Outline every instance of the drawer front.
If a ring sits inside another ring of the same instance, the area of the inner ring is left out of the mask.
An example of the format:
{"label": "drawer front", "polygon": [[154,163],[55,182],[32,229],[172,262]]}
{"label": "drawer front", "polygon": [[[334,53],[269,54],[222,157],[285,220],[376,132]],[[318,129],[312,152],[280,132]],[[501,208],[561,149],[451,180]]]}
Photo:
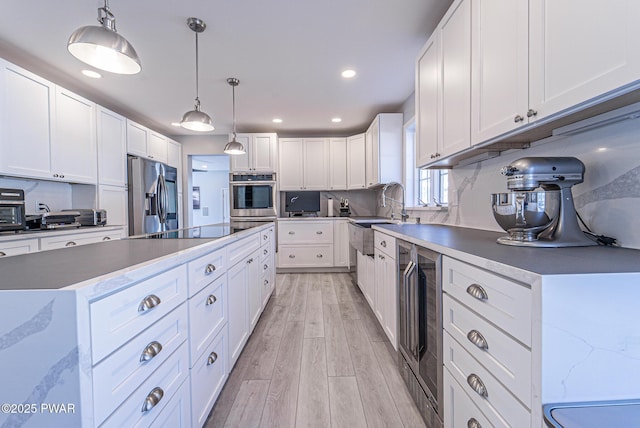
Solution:
{"label": "drawer front", "polygon": [[[447,369],[444,369],[443,383],[444,395],[444,427],[448,428],[469,427],[478,426],[482,428],[511,428],[501,420],[498,425],[491,424],[488,420],[465,392],[463,388],[453,377]],[[474,426],[474,421],[479,424]]]}
{"label": "drawer front", "polygon": [[468,352],[485,367],[504,385],[510,390],[526,405],[531,408],[531,351],[517,342],[503,332],[456,301],[446,294],[443,297],[443,327]]}
{"label": "drawer front", "polygon": [[189,297],[193,296],[209,284],[226,272],[227,267],[226,258],[226,248],[221,248],[188,263],[189,281]]}
{"label": "drawer front", "polygon": [[228,344],[227,339],[226,329],[223,329],[209,345],[204,355],[199,359],[191,370],[190,382],[191,380],[192,414],[193,426],[202,427],[227,379],[229,371],[227,348]]}
{"label": "drawer front", "polygon": [[396,238],[377,231],[374,231],[374,248],[384,253],[394,259],[396,259]]}
{"label": "drawer front", "polygon": [[261,290],[262,298],[262,308],[264,309],[271,295],[274,288],[274,280],[272,277],[272,270],[264,272],[261,281],[262,286]]}
{"label": "drawer front", "polygon": [[273,239],[274,231],[274,227],[270,227],[267,229],[262,231],[261,233],[261,237],[260,241],[262,246],[269,246],[271,243]]}
{"label": "drawer front", "polygon": [[3,257],[28,253],[33,252],[37,252],[39,249],[39,243],[38,239],[23,239],[23,240],[3,242],[0,242],[0,257]]}
{"label": "drawer front", "polygon": [[278,240],[279,244],[296,243],[305,243],[309,244],[322,243],[333,243],[333,221],[313,221],[291,222],[287,221],[279,224],[278,234],[279,232]]}
{"label": "drawer front", "polygon": [[190,352],[191,368],[195,363],[195,361],[199,358],[213,338],[222,330],[227,321],[227,275],[225,274],[188,301],[189,310]]}
{"label": "drawer front", "polygon": [[286,245],[281,245],[278,252],[278,267],[329,267],[333,266],[333,245],[300,246]]}
{"label": "drawer front", "polygon": [[48,237],[40,238],[41,250],[47,250],[71,247],[81,245],[100,242],[104,236],[93,233],[73,234],[64,236]]}
{"label": "drawer front", "polygon": [[160,413],[150,426],[152,428],[191,428],[190,399],[189,381],[185,380],[182,384],[179,389]]}
{"label": "drawer front", "polygon": [[270,245],[265,246],[263,245],[260,250],[261,252],[261,260],[263,261],[271,259],[272,253],[273,255],[273,251]]}
{"label": "drawer front", "polygon": [[134,336],[157,321],[186,300],[187,290],[187,265],[183,265],[135,284],[124,290],[90,304],[92,345],[92,353],[94,365]]}
{"label": "drawer front", "polygon": [[[106,428],[136,427],[149,426],[169,403],[189,374],[188,361],[188,350],[185,343],[176,351],[148,378],[141,384],[139,388],[130,395],[101,426]],[[146,405],[147,411],[142,407]]]}
{"label": "drawer front", "polygon": [[124,346],[104,360],[93,369],[94,415],[97,424],[101,423],[128,396],[178,349],[187,340],[187,307],[183,304],[129,342]]}
{"label": "drawer front", "polygon": [[[503,419],[509,426],[518,428],[531,427],[531,414],[514,396],[445,331],[443,335],[443,361],[445,366],[484,415],[495,425],[499,425],[499,421]],[[487,392],[483,397],[469,383],[474,383],[474,378],[483,384]]]}
{"label": "drawer front", "polygon": [[258,232],[252,235],[234,243],[230,244],[226,247],[227,251],[228,265],[229,267],[234,265],[242,260],[253,252],[260,247],[260,242],[261,236]]}
{"label": "drawer front", "polygon": [[447,292],[461,302],[529,347],[531,347],[531,325],[532,307],[531,289],[522,284],[517,283],[478,268],[445,256],[442,263],[443,267],[442,277],[443,283],[443,291]]}

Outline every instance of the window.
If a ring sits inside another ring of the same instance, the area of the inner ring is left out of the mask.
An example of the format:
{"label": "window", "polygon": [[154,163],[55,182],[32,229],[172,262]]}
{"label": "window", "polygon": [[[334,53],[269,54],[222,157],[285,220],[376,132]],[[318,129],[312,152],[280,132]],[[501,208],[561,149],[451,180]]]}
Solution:
{"label": "window", "polygon": [[417,169],[415,166],[415,147],[416,141],[415,124],[412,119],[405,127],[405,169],[406,175],[405,179],[407,195],[407,205],[416,207],[427,206],[432,207],[448,205],[448,180],[449,170],[437,170],[421,168]]}

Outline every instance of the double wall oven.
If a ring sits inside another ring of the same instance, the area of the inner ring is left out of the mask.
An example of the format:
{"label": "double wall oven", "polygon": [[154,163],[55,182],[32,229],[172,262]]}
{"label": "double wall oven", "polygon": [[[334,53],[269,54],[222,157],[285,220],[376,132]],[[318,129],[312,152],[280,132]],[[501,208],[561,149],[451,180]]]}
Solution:
{"label": "double wall oven", "polygon": [[398,361],[401,374],[428,427],[432,428],[443,427],[443,368],[442,345],[442,295],[441,272],[441,255],[437,253],[408,242],[398,240],[399,301],[399,344]]}
{"label": "double wall oven", "polygon": [[270,222],[275,222],[277,217],[277,198],[276,173],[255,173],[237,172],[235,173],[230,173],[229,182],[230,190],[229,192],[231,201],[230,206],[230,223],[232,228],[236,230],[240,230]]}

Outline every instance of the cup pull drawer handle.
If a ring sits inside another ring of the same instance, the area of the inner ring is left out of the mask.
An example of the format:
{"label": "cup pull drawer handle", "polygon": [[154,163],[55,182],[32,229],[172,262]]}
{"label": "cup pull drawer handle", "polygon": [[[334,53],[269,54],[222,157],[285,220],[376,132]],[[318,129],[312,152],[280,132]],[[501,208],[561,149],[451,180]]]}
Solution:
{"label": "cup pull drawer handle", "polygon": [[268,254],[268,250],[266,249],[264,249],[263,252],[264,255]]}
{"label": "cup pull drawer handle", "polygon": [[269,239],[268,235],[263,235],[263,240],[268,240]]}
{"label": "cup pull drawer handle", "polygon": [[8,255],[4,252],[0,251],[0,257]]}
{"label": "cup pull drawer handle", "polygon": [[216,296],[212,294],[207,297],[206,306],[208,306],[214,304],[217,300]]}
{"label": "cup pull drawer handle", "polygon": [[66,247],[76,246],[77,244],[77,243],[73,241],[70,241],[66,243],[65,246]]}
{"label": "cup pull drawer handle", "polygon": [[146,346],[142,353],[140,357],[140,362],[147,362],[151,360],[159,354],[162,349],[162,345],[157,341],[153,341]]}
{"label": "cup pull drawer handle", "polygon": [[292,259],[296,258],[294,257],[296,256],[292,254],[291,253],[288,257]]}
{"label": "cup pull drawer handle", "polygon": [[160,387],[156,387],[148,394],[142,406],[141,412],[145,413],[153,409],[160,401],[164,395],[164,391]]}
{"label": "cup pull drawer handle", "polygon": [[467,382],[472,389],[479,395],[485,399],[488,395],[487,389],[481,379],[475,374],[470,374],[467,378]]}
{"label": "cup pull drawer handle", "polygon": [[210,352],[212,353],[208,356],[207,363],[208,366],[213,364],[218,359],[218,355],[214,352]]}
{"label": "cup pull drawer handle", "polygon": [[264,284],[265,286],[269,284],[269,281],[265,279],[264,282]]}
{"label": "cup pull drawer handle", "polygon": [[488,344],[486,340],[482,334],[479,331],[475,330],[471,330],[467,335],[468,340],[480,349],[485,351],[488,350]]}
{"label": "cup pull drawer handle", "polygon": [[138,312],[145,312],[157,306],[161,303],[161,299],[157,296],[152,294],[145,297],[140,304],[138,308]]}
{"label": "cup pull drawer handle", "polygon": [[467,287],[466,292],[473,297],[479,300],[483,301],[488,300],[488,296],[485,290],[480,285],[476,284],[472,284]]}
{"label": "cup pull drawer handle", "polygon": [[316,234],[321,235],[324,233],[321,231],[317,231]]}
{"label": "cup pull drawer handle", "polygon": [[290,235],[294,235],[296,233],[294,231],[290,231],[288,232]]}
{"label": "cup pull drawer handle", "polygon": [[108,236],[104,236],[106,237],[103,237],[102,241],[108,241],[112,239]]}
{"label": "cup pull drawer handle", "polygon": [[481,424],[474,418],[473,417],[468,420],[467,425],[468,428],[482,428]]}
{"label": "cup pull drawer handle", "polygon": [[321,254],[317,254],[317,256],[315,257],[319,258],[323,258],[323,255]]}
{"label": "cup pull drawer handle", "polygon": [[213,273],[216,269],[215,265],[211,264],[207,264],[206,268],[205,269],[205,275],[209,275]]}

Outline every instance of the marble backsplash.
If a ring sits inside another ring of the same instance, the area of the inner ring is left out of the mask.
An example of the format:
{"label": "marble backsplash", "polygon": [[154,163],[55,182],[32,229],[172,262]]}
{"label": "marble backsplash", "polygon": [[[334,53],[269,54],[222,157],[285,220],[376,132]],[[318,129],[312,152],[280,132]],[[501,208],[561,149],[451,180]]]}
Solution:
{"label": "marble backsplash", "polygon": [[448,211],[409,211],[412,218],[419,217],[423,223],[440,223],[480,229],[502,231],[493,218],[489,194],[507,191],[505,178],[500,174],[500,168],[521,157],[534,156],[574,156],[586,164],[585,181],[572,188],[576,209],[593,232],[616,238],[620,246],[640,249],[640,221],[636,216],[640,209],[640,120],[634,119],[569,136],[555,136],[533,143],[530,149],[503,152],[499,157],[471,165],[455,168],[450,171],[449,196],[450,205]]}

